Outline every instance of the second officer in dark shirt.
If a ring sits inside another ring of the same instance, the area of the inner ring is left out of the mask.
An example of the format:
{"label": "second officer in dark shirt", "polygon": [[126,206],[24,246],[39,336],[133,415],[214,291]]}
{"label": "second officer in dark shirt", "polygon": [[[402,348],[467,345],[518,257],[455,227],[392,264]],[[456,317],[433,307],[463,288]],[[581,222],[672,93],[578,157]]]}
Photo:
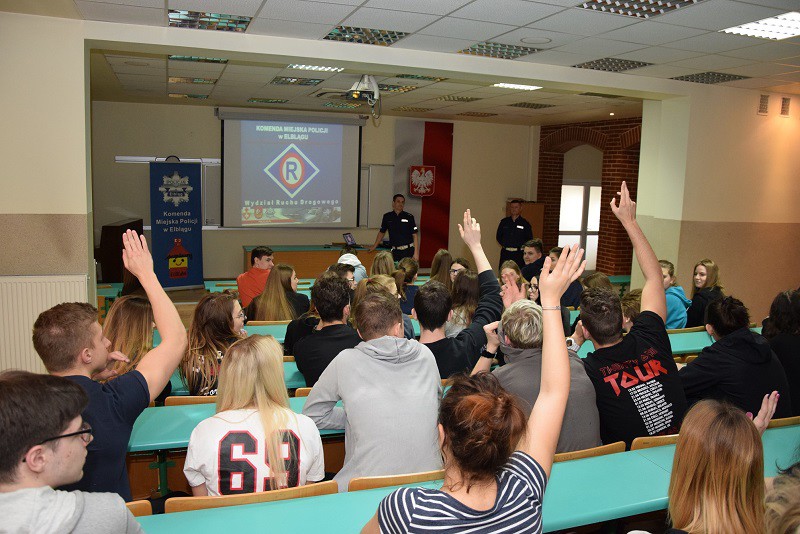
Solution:
{"label": "second officer in dark shirt", "polygon": [[516,199],[510,202],[509,207],[511,215],[501,220],[497,230],[496,239],[501,246],[500,265],[507,260],[512,260],[516,262],[518,266],[524,266],[523,255],[523,245],[532,238],[532,229],[530,223],[520,215],[522,208],[522,200]]}

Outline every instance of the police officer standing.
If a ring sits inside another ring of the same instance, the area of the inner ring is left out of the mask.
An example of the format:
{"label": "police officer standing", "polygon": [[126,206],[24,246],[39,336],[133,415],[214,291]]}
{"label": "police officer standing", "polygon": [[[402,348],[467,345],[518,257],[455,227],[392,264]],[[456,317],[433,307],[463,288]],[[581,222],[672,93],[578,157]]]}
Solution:
{"label": "police officer standing", "polygon": [[392,251],[393,258],[395,262],[407,257],[411,257],[419,261],[418,230],[413,215],[404,211],[405,197],[401,194],[396,194],[393,198],[392,206],[394,210],[384,214],[379,232],[370,251],[374,251],[381,242],[387,230],[389,231],[389,240]]}
{"label": "police officer standing", "polygon": [[514,199],[509,204],[509,208],[511,215],[501,220],[497,230],[496,239],[501,246],[500,265],[507,260],[512,260],[516,262],[518,266],[524,265],[523,258],[523,245],[532,238],[532,229],[530,223],[520,215],[522,208],[522,200],[518,199]]}

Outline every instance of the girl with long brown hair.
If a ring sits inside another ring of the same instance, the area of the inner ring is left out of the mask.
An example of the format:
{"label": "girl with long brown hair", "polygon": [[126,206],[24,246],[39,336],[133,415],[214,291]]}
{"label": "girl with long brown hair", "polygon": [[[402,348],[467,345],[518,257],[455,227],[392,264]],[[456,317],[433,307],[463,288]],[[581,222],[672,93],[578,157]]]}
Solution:
{"label": "girl with long brown hair", "polygon": [[724,288],[721,282],[719,272],[719,268],[715,262],[709,259],[702,259],[694,266],[693,273],[693,285],[691,299],[691,304],[687,310],[687,318],[686,327],[704,326],[705,322],[705,311],[709,303],[724,297]]}
{"label": "girl with long brown hair", "polygon": [[451,292],[452,300],[452,309],[453,313],[451,318],[445,325],[445,335],[448,337],[453,337],[470,324],[477,308],[480,295],[480,287],[477,272],[467,269],[462,269],[456,274]]}
{"label": "girl with long brown hair", "polygon": [[449,272],[450,266],[453,261],[452,256],[448,250],[444,249],[439,249],[432,260],[429,280],[436,280],[444,284],[449,290],[452,286],[452,281]]}
{"label": "girl with long brown hair", "polygon": [[284,264],[279,264],[274,266],[263,291],[251,303],[247,309],[247,314],[251,321],[288,321],[293,320],[309,310],[309,298],[297,292],[298,279],[292,266]]}
{"label": "girl with long brown hair", "polygon": [[154,317],[152,307],[148,299],[142,296],[127,295],[117,298],[110,308],[103,324],[103,334],[111,343],[109,352],[118,351],[128,356],[130,362],[116,361],[115,370],[119,376],[134,369],[142,357],[153,348]]}
{"label": "girl with long brown hair", "polygon": [[191,395],[215,395],[220,364],[226,351],[231,344],[247,335],[243,330],[245,315],[234,293],[210,293],[202,298],[195,308],[192,322],[188,334],[188,348],[180,367],[181,376],[188,388]]}

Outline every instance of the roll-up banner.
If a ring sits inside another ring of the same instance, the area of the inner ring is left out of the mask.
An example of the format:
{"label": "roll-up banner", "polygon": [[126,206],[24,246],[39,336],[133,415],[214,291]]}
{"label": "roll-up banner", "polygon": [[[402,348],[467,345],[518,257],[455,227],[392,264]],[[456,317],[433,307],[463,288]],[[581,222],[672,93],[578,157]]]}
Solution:
{"label": "roll-up banner", "polygon": [[203,287],[201,172],[201,163],[151,162],[150,168],[151,227],[152,231],[151,247],[156,275],[165,289],[173,289],[195,287]]}

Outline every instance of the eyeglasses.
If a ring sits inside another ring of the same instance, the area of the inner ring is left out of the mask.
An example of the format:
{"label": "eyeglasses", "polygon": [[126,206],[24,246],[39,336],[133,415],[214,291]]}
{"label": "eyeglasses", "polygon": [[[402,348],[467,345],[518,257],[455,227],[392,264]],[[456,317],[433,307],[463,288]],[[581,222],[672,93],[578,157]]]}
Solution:
{"label": "eyeglasses", "polygon": [[58,440],[64,438],[75,436],[80,436],[84,443],[89,444],[93,439],[93,431],[90,425],[85,421],[81,426],[80,430],[70,433],[52,437],[45,439],[38,443],[40,445],[52,441]]}
{"label": "eyeglasses", "polygon": [[354,278],[350,279],[352,278],[347,278],[346,281],[351,284],[355,284],[356,282]]}
{"label": "eyeglasses", "polygon": [[236,314],[235,318],[240,319],[246,319],[246,315],[243,310],[237,316]]}
{"label": "eyeglasses", "polygon": [[456,274],[462,270],[464,270],[463,268],[461,269],[450,269],[449,272],[451,274]]}
{"label": "eyeglasses", "polygon": [[531,289],[535,289],[538,290],[539,288],[539,286],[535,284],[532,284],[530,285]]}

